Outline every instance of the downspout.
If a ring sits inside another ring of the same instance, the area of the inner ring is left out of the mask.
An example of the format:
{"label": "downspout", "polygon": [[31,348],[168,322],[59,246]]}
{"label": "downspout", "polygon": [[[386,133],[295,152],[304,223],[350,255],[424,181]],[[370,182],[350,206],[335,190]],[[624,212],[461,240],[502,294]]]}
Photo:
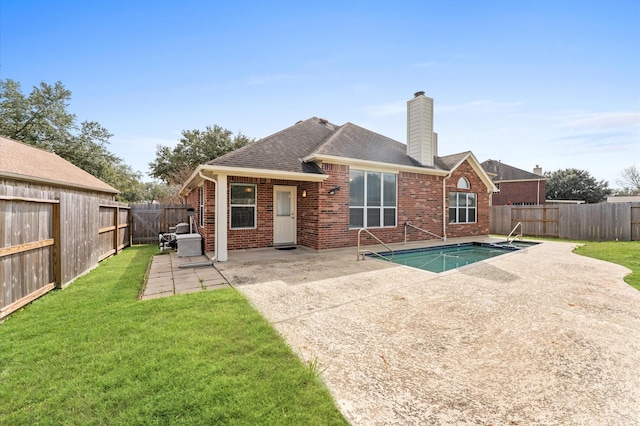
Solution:
{"label": "downspout", "polygon": [[[218,251],[218,216],[217,214],[218,204],[219,203],[215,202],[214,207],[215,222],[214,231],[214,256],[210,261],[217,261]],[[214,189],[217,194],[217,180],[211,178],[204,175],[200,169],[198,172],[199,176],[204,180],[211,181],[214,185]]]}
{"label": "downspout", "polygon": [[540,192],[539,193],[540,188],[540,180],[537,180],[537,203],[539,206],[540,202],[540,196],[539,198]]}
{"label": "downspout", "polygon": [[446,190],[445,183],[448,178],[451,177],[452,172],[451,171],[448,175],[443,178],[443,193],[442,197],[443,203],[443,241],[446,241],[447,237],[447,229],[446,227],[448,214],[446,204]]}

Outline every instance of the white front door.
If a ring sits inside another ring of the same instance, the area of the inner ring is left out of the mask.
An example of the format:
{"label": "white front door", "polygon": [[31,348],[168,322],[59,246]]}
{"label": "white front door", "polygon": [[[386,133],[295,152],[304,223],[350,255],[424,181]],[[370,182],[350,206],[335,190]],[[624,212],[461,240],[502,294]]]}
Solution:
{"label": "white front door", "polygon": [[274,185],[274,245],[291,244],[296,244],[296,187],[292,186],[282,186]]}

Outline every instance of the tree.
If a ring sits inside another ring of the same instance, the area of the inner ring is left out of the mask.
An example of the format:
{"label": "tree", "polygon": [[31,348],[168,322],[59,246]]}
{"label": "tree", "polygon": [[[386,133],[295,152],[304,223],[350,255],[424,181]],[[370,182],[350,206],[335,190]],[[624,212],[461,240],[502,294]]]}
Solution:
{"label": "tree", "polygon": [[622,178],[617,180],[616,179],[616,183],[622,187],[622,190],[618,192],[618,195],[640,195],[640,170],[634,165],[629,167],[624,169],[621,173]]}
{"label": "tree", "polygon": [[76,116],[67,112],[68,102],[71,96],[71,92],[65,88],[60,81],[51,86],[43,82],[39,86],[34,88],[27,98],[21,92],[20,84],[10,79],[0,81],[0,132],[6,137],[34,145],[47,150],[52,151],[70,137],[75,127]]}
{"label": "tree", "polygon": [[134,171],[106,148],[111,134],[96,121],[85,121],[78,125],[76,116],[68,111],[71,93],[60,81],[51,86],[43,82],[26,97],[22,92],[19,83],[12,80],[0,80],[0,134],[12,139],[33,145],[55,153],[70,162],[122,192],[116,198],[121,201],[137,202],[144,192],[140,173]]}
{"label": "tree", "polygon": [[149,163],[150,171],[150,176],[157,178],[170,185],[181,185],[185,174],[190,174],[198,165],[203,164],[220,156],[251,143],[254,139],[249,138],[240,132],[234,137],[232,132],[217,125],[212,127],[208,125],[204,131],[195,129],[182,131],[182,136],[175,148],[158,145],[156,151],[156,159]]}
{"label": "tree", "polygon": [[545,173],[546,180],[546,198],[550,200],[582,200],[588,203],[596,203],[604,201],[608,195],[611,195],[612,190],[608,188],[608,182],[602,180],[598,182],[592,177],[588,171],[570,168]]}

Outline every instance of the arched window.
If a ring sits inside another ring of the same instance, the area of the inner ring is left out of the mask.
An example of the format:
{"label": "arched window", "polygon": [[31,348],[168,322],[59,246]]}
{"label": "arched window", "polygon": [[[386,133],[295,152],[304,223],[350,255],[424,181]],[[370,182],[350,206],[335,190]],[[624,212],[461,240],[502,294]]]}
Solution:
{"label": "arched window", "polygon": [[458,180],[457,187],[457,188],[462,189],[470,189],[470,184],[468,180],[464,177],[462,177]]}
{"label": "arched window", "polygon": [[470,183],[465,177],[461,177],[457,183],[458,190],[467,190],[468,191],[453,192],[449,192],[449,223],[476,223],[477,195],[474,193],[468,192],[470,189]]}

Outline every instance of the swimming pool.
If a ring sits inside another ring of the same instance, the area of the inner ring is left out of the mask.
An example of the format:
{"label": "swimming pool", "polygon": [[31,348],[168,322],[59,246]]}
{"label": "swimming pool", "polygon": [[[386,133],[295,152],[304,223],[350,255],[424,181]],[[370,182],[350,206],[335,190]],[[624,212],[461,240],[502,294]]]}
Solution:
{"label": "swimming pool", "polygon": [[394,263],[400,264],[437,273],[446,271],[474,263],[511,252],[516,251],[538,244],[530,242],[516,241],[512,243],[503,242],[494,244],[488,243],[481,243],[475,242],[433,247],[412,249],[396,251],[392,254],[391,252],[384,252],[379,254]]}

